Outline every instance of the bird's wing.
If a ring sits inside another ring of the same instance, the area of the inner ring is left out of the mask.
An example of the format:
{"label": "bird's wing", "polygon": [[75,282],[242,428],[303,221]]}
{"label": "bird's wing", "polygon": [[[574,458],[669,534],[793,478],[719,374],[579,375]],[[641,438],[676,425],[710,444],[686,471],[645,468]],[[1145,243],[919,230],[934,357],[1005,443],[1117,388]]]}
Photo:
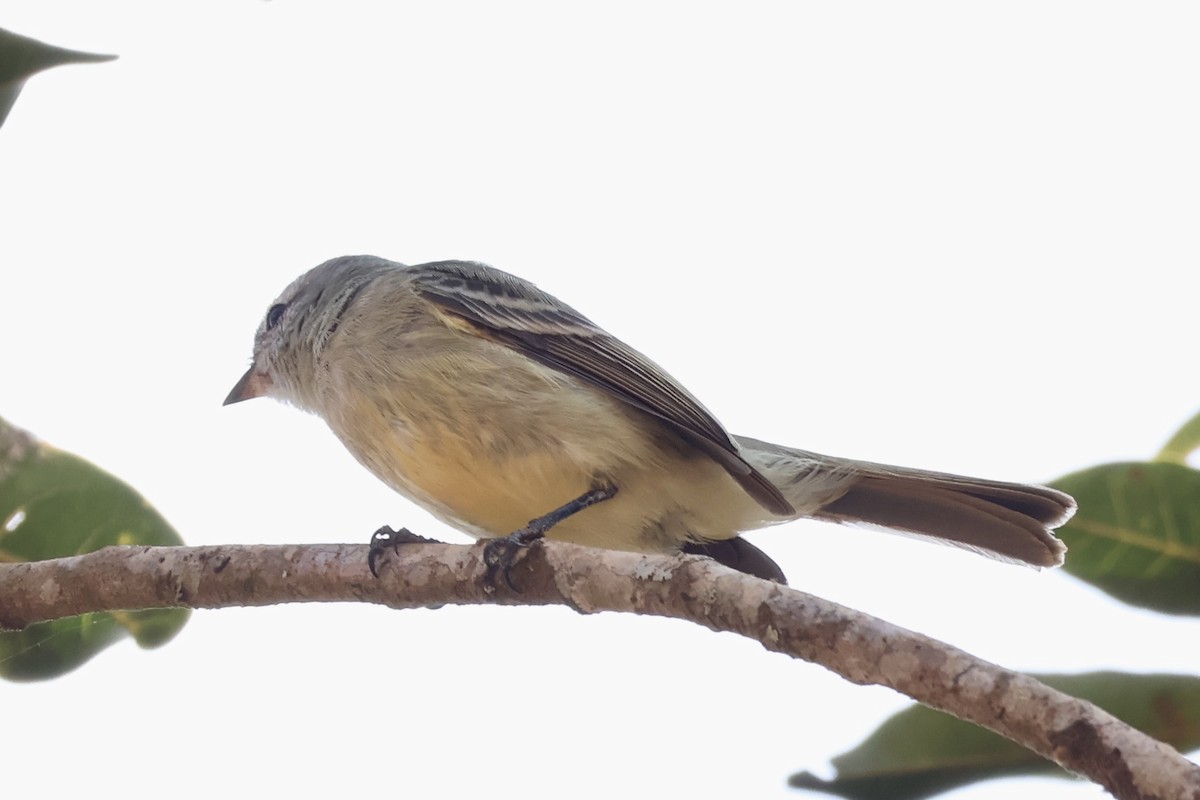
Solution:
{"label": "bird's wing", "polygon": [[682,386],[657,365],[556,298],[524,280],[485,265],[471,262],[449,261],[410,266],[415,291],[442,310],[471,323],[474,333],[507,345],[538,362],[582,380],[662,420],[717,461],[761,506],[780,516],[793,516],[795,510],[775,485],[743,459],[738,447],[720,423]]}

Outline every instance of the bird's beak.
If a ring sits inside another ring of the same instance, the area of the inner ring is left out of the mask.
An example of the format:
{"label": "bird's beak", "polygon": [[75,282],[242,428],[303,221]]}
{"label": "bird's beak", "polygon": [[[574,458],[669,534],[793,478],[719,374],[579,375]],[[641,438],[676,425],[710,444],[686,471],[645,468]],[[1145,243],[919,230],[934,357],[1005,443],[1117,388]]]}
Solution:
{"label": "bird's beak", "polygon": [[256,371],[256,365],[252,365],[235,385],[222,405],[228,405],[265,395],[271,386],[272,382],[268,374]]}

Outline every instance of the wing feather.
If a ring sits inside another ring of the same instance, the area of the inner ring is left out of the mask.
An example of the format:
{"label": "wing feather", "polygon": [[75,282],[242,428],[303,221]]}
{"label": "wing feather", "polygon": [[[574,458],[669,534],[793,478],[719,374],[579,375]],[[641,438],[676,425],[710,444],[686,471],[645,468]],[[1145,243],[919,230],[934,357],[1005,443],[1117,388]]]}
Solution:
{"label": "wing feather", "polygon": [[780,516],[791,516],[796,512],[774,484],[744,460],[735,441],[703,405],[660,367],[567,305],[526,281],[499,270],[475,262],[448,261],[411,266],[415,290],[442,309],[482,328],[488,337],[497,339],[536,361],[587,382],[661,420],[713,458],[763,507]]}

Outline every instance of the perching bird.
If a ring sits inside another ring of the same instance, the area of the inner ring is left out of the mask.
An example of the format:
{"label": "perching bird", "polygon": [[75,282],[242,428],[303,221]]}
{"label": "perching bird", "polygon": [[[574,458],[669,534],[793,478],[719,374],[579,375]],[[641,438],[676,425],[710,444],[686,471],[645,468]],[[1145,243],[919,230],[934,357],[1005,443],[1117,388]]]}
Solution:
{"label": "perching bird", "polygon": [[1052,533],[1076,509],[1072,497],[1051,488],[971,478],[821,455],[729,434],[701,403],[660,367],[568,306],[525,280],[476,262],[448,261],[408,266],[371,256],[347,256],[327,261],[294,281],[269,308],[255,336],[253,363],[226,399],[226,404],[266,395],[320,415],[359,461],[392,488],[451,525],[475,537],[503,537],[564,506],[546,535],[551,538],[613,549],[653,553],[701,552],[744,572],[783,582],[780,567],[737,534],[801,517],[873,525],[943,541],[1000,559],[1042,567],[1061,565],[1066,548]]}

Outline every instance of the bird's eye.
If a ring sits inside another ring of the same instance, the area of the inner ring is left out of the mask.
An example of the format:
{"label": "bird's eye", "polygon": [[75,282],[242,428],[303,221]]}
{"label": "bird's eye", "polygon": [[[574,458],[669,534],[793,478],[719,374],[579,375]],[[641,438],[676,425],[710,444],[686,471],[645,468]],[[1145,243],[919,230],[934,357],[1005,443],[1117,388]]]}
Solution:
{"label": "bird's eye", "polygon": [[271,330],[277,325],[287,308],[287,304],[276,304],[269,309],[266,316],[266,329]]}

